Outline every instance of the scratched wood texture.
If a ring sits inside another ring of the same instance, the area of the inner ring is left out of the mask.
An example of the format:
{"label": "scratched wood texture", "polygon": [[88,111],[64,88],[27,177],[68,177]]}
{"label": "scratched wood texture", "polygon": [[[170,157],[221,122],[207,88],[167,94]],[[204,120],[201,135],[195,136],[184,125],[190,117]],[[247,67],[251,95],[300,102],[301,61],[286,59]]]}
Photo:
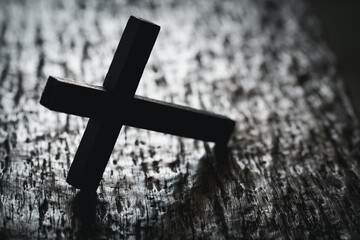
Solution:
{"label": "scratched wood texture", "polygon": [[[336,68],[336,59],[324,43],[318,23],[306,3],[302,1],[273,0],[261,1],[218,1],[210,0],[188,1],[148,1],[22,1],[0,1],[0,239],[128,239],[155,238],[178,239],[205,238],[221,239],[230,238],[263,239],[360,239],[360,234],[360,129]],[[216,151],[212,144],[128,127],[123,128],[119,137],[96,196],[84,196],[66,184],[65,178],[88,119],[52,112],[39,105],[39,98],[48,75],[66,77],[93,84],[101,85],[129,15],[136,15],[159,24],[162,28],[137,92],[140,95],[225,114],[238,122],[229,149]]]}

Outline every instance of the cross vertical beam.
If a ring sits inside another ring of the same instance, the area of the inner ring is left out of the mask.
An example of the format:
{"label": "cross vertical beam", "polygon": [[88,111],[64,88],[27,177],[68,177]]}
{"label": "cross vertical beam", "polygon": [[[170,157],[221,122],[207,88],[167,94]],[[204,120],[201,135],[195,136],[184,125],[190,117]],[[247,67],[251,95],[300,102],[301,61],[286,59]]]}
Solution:
{"label": "cross vertical beam", "polygon": [[[105,108],[112,108],[111,103],[116,103],[117,106],[125,106],[131,99],[135,93],[144,69],[156,40],[160,27],[150,22],[131,16],[126,26],[107,74],[103,84],[103,86],[109,93],[110,100]],[[76,188],[88,191],[95,191],[100,183],[102,176],[112,151],[123,124],[115,119],[108,118],[104,120],[90,119],[84,133],[72,164],[68,173],[67,182]]]}

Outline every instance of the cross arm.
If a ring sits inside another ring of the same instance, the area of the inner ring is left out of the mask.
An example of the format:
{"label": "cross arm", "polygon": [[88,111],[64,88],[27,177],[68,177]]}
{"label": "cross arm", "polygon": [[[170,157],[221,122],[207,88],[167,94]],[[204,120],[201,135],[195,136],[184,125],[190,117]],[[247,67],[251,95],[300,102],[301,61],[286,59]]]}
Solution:
{"label": "cross arm", "polygon": [[101,120],[109,118],[119,120],[119,124],[124,124],[130,126],[186,137],[207,141],[222,143],[228,141],[234,128],[235,122],[229,118],[224,116],[170,103],[160,101],[138,96],[136,96],[128,101],[119,102],[114,110],[114,104],[109,104],[110,98],[107,90],[103,87],[95,86],[66,79],[54,77],[50,76],[45,87],[40,103],[46,107],[52,110]]}

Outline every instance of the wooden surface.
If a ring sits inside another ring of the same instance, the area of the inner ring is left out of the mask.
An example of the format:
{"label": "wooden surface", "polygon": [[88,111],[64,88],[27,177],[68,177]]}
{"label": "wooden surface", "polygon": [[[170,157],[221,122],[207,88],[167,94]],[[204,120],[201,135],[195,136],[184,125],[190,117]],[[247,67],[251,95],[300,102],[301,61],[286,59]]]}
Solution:
{"label": "wooden surface", "polygon": [[[300,239],[360,239],[360,189],[359,185],[360,129],[343,88],[342,80],[335,69],[336,61],[322,39],[318,23],[304,2],[300,1],[174,1],[140,1],[97,3],[93,1],[0,1],[0,214],[0,239],[76,239],[160,238],[175,239],[193,238]],[[237,124],[230,148],[215,151],[213,144],[126,127],[122,130],[96,196],[84,196],[66,184],[65,178],[88,119],[51,112],[38,103],[47,75],[66,77],[93,84],[101,85],[126,22],[130,15],[139,16],[157,23],[162,29],[136,94],[224,114],[236,120]]]}

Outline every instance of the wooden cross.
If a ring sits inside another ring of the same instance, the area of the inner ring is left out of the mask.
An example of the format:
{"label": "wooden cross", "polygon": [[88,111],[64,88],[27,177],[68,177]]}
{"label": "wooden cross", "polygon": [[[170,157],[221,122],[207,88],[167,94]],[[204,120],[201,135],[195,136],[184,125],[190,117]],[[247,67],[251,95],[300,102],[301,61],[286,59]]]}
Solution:
{"label": "wooden cross", "polygon": [[96,191],[122,126],[125,125],[207,141],[211,141],[220,144],[226,144],[231,136],[235,122],[228,118],[220,115],[173,104],[150,99],[134,95],[158,34],[160,27],[148,21],[131,16],[127,24],[118,46],[102,87],[90,85],[66,79],[49,76],[40,101],[42,105],[52,110],[90,118],[67,177],[67,182],[76,188],[88,191]]}

